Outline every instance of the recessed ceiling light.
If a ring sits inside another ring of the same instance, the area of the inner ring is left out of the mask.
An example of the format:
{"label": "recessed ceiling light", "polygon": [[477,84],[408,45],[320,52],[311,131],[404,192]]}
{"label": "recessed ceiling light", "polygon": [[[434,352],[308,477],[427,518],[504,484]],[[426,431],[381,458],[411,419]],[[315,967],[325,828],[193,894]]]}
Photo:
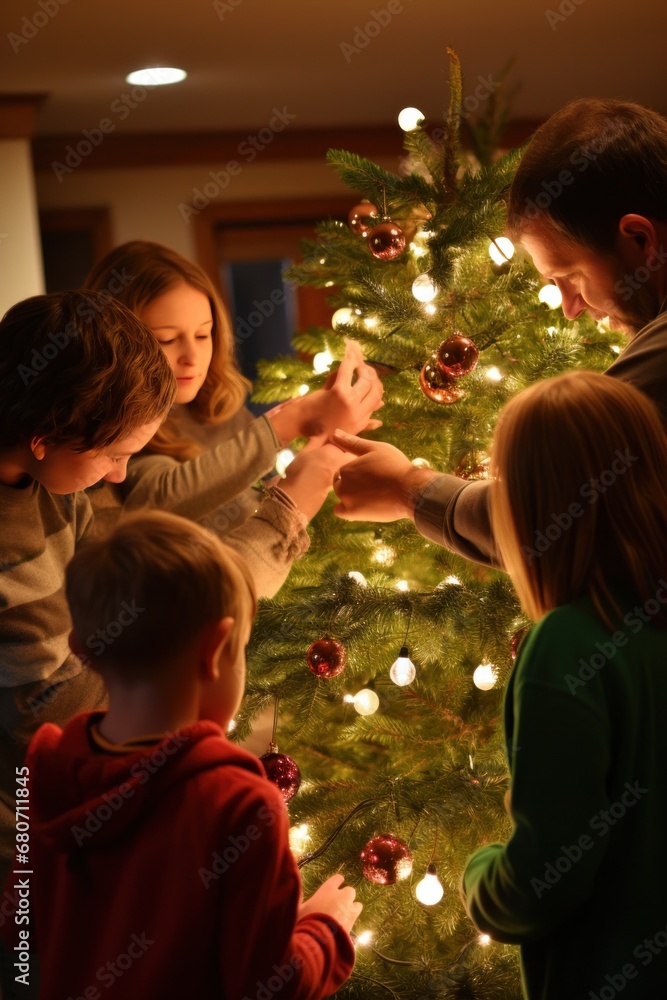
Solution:
{"label": "recessed ceiling light", "polygon": [[187,77],[187,72],[179,68],[169,67],[153,67],[134,71],[128,74],[125,79],[128,84],[144,86],[155,86],[171,84],[180,82]]}

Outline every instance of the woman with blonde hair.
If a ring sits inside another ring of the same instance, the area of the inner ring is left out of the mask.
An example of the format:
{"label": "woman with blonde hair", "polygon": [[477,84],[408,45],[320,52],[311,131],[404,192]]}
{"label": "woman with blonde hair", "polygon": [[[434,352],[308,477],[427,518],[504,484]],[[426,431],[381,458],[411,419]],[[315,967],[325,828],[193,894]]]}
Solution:
{"label": "woman with blonde hair", "polygon": [[495,433],[493,456],[492,523],[497,544],[525,611],[537,623],[523,641],[505,695],[505,728],[511,778],[508,810],[514,827],[507,843],[484,846],[470,858],[463,878],[467,909],[476,926],[500,942],[520,944],[525,996],[531,1000],[609,1000],[622,992],[623,1000],[663,996],[667,982],[667,885],[662,840],[667,820],[667,785],[663,773],[667,747],[664,707],[667,703],[667,438],[656,406],[632,386],[591,372],[575,372],[531,386],[512,400],[501,413]]}
{"label": "woman with blonde hair", "polygon": [[[382,386],[375,370],[364,363],[359,346],[349,341],[341,365],[322,389],[280,405],[257,419],[243,406],[250,384],[237,368],[231,324],[216,288],[201,267],[166,246],[137,239],[113,249],[90,273],[85,284],[101,296],[113,295],[147,324],[164,350],[177,382],[176,405],[141,455],[131,460],[122,492],[125,507],[152,506],[199,520],[241,551],[252,567],[259,596],[272,596],[284,580],[293,561],[309,544],[304,524],[318,511],[345,456],[326,440],[336,427],[376,428],[381,424],[370,416],[381,404]],[[298,437],[310,437],[309,449],[298,456],[279,485],[263,500],[251,485],[274,467],[277,451]],[[117,498],[106,489],[92,495],[99,523],[104,526],[117,514]]]}

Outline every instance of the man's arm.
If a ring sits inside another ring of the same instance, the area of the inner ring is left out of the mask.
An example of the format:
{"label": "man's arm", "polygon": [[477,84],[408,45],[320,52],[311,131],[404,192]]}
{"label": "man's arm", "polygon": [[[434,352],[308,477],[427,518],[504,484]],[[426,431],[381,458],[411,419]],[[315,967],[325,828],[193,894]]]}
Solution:
{"label": "man's arm", "polygon": [[491,529],[489,507],[490,485],[488,481],[465,482],[457,477],[415,468],[407,457],[389,443],[369,441],[338,431],[333,438],[338,447],[359,457],[340,469],[340,477],[334,481],[334,488],[339,500],[334,512],[344,519],[388,522],[404,518],[412,519],[420,533],[431,540],[467,558],[486,565],[500,566]]}

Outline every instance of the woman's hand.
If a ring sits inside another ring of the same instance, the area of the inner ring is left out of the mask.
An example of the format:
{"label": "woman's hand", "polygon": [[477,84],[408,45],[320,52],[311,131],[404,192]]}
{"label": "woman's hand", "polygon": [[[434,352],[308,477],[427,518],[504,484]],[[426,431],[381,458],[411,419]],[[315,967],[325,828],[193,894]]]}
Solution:
{"label": "woman's hand", "polygon": [[282,444],[286,445],[296,437],[308,437],[316,445],[328,440],[337,427],[354,434],[366,429],[377,429],[382,422],[371,418],[371,414],[382,406],[383,387],[376,370],[365,363],[359,345],[354,341],[348,339],[344,356],[338,369],[330,375],[324,388],[279,406],[267,413]]}

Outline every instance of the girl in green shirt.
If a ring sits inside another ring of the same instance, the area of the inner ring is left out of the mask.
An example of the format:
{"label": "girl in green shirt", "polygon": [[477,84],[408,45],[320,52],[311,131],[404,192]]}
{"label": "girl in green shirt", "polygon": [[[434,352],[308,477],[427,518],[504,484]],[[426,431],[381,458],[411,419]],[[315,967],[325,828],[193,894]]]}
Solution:
{"label": "girl in green shirt", "polygon": [[470,858],[463,880],[468,912],[478,928],[500,942],[520,944],[524,993],[529,1000],[654,1000],[667,996],[667,870],[663,860],[667,810],[667,727],[663,718],[667,701],[667,438],[655,405],[632,386],[596,373],[576,372],[536,384],[515,397],[502,412],[494,435],[492,517],[495,538],[525,611],[537,623],[523,642],[505,694],[504,717],[511,781],[509,809],[513,827],[508,843],[484,846]]}

